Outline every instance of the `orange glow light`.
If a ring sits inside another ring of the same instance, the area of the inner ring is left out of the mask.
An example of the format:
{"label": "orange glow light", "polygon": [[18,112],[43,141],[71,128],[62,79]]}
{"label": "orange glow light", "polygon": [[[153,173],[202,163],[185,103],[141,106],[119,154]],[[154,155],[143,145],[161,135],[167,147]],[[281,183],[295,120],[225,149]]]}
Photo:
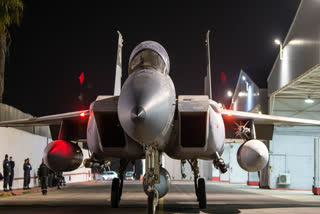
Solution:
{"label": "orange glow light", "polygon": [[233,115],[232,114],[231,112],[228,112],[228,115],[229,117]]}
{"label": "orange glow light", "polygon": [[81,117],[85,117],[85,113],[83,111],[80,115]]}

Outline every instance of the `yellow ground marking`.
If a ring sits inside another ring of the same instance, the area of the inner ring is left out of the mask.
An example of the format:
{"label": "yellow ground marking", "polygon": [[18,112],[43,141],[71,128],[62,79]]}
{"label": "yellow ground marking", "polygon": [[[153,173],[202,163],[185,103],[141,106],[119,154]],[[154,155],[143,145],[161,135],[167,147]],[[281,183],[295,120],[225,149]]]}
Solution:
{"label": "yellow ground marking", "polygon": [[164,212],[163,207],[164,209],[164,198],[160,198],[162,199],[159,199],[158,212],[158,214],[163,214]]}

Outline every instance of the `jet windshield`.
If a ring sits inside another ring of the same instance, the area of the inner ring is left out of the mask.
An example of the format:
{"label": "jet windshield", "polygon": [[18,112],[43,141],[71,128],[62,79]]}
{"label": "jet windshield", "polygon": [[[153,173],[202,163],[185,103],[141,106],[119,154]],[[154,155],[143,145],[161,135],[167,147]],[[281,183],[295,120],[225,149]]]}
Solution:
{"label": "jet windshield", "polygon": [[150,49],[144,49],[137,54],[135,55],[130,64],[129,70],[129,74],[131,74],[136,68],[140,67],[151,67],[161,72],[162,73],[166,73],[166,65],[164,61],[160,55],[156,52]]}

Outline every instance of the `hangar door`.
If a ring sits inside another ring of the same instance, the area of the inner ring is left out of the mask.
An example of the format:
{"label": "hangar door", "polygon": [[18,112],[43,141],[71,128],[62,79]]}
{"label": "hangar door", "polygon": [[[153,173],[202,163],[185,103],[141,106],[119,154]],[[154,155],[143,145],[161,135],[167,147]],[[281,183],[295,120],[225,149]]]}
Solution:
{"label": "hangar door", "polygon": [[248,172],[247,172],[240,168],[240,167],[237,161],[237,152],[242,143],[231,143],[227,142],[226,144],[225,142],[225,149],[223,154],[222,157],[227,165],[228,166],[228,170],[229,171],[224,174],[220,174],[220,181],[224,182],[237,183],[246,183],[248,179]]}

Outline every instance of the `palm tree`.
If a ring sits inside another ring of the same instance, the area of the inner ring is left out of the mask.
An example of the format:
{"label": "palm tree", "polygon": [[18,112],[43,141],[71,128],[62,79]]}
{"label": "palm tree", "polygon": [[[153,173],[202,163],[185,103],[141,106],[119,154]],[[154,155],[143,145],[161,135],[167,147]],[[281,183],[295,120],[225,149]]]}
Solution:
{"label": "palm tree", "polygon": [[8,40],[10,37],[9,33],[8,28],[11,24],[15,24],[19,25],[20,24],[20,20],[22,16],[23,10],[23,4],[22,0],[0,0],[0,103],[2,103],[4,87],[4,81],[5,63],[6,55],[9,48],[8,45],[9,45]]}

